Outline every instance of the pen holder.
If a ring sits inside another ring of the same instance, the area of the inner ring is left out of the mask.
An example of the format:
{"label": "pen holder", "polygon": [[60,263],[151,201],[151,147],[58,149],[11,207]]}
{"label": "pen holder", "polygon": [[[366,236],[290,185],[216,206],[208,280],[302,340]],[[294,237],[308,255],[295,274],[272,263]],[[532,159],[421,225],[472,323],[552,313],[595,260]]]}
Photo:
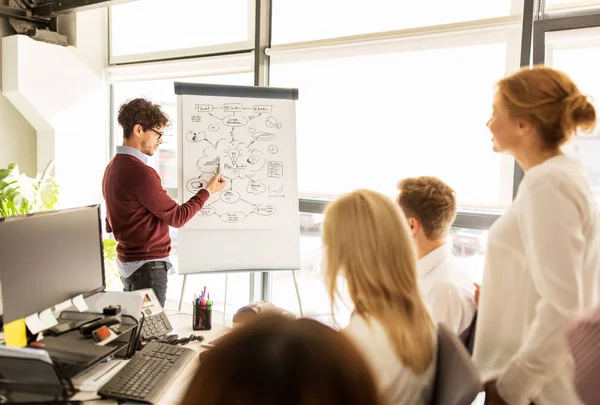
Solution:
{"label": "pen holder", "polygon": [[193,309],[192,326],[193,330],[211,330],[212,326],[212,306],[210,305],[202,304],[196,301],[193,305]]}

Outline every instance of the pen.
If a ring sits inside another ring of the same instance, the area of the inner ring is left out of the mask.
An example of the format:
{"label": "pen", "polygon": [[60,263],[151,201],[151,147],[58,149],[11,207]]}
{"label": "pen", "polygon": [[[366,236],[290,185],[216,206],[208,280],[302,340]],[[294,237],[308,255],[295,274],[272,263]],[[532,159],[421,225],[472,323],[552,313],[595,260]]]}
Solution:
{"label": "pen", "polygon": [[219,175],[221,173],[220,158],[219,156],[217,166],[217,174]]}

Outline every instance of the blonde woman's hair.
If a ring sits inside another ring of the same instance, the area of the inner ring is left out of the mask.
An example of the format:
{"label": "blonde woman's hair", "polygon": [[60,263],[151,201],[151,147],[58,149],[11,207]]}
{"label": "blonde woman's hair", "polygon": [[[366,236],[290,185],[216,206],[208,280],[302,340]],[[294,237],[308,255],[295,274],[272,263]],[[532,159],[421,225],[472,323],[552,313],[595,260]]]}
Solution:
{"label": "blonde woman's hair", "polygon": [[338,294],[338,276],[343,275],[347,282],[349,294],[355,306],[355,314],[367,319],[374,319],[382,325],[399,359],[414,372],[419,374],[428,367],[434,357],[433,338],[433,323],[422,300],[417,284],[416,265],[416,253],[406,220],[400,209],[390,198],[371,190],[358,190],[341,197],[328,206],[324,223],[323,238],[326,251],[325,275],[327,288],[332,304]]}
{"label": "blonde woman's hair", "polygon": [[596,121],[596,112],[594,107],[587,98],[578,88],[568,75],[560,71],[544,66],[536,66],[531,69],[524,68],[497,82],[498,90],[509,112],[512,117],[525,119],[537,128],[543,145],[547,148],[559,147],[570,139],[578,129],[588,132],[594,129]]}

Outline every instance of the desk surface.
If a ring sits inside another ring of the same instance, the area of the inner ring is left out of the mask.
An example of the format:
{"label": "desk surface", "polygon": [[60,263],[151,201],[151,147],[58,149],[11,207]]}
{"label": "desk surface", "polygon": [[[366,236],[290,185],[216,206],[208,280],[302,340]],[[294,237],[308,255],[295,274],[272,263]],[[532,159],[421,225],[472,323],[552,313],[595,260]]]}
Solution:
{"label": "desk surface", "polygon": [[[228,332],[230,328],[221,325],[213,324],[212,330],[208,331],[194,331],[192,328],[192,315],[183,313],[173,313],[168,315],[173,328],[172,334],[177,334],[181,338],[186,337],[192,334],[199,334],[204,336],[204,342],[209,342],[219,337]],[[175,383],[163,396],[158,404],[159,405],[175,404],[179,403],[189,384],[199,364],[199,355],[193,358],[179,375]],[[94,393],[84,392],[80,392],[71,399],[76,400],[91,400],[99,398]],[[189,348],[195,350],[198,354],[207,349],[198,342],[192,342],[182,347]],[[93,401],[94,405],[109,404],[116,403],[113,401]]]}

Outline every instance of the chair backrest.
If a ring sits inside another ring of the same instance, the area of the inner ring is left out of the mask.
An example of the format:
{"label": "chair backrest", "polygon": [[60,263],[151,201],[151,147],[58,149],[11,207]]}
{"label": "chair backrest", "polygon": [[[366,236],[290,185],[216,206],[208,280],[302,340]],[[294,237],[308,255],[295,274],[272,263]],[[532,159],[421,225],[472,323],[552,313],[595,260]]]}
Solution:
{"label": "chair backrest", "polygon": [[477,312],[475,312],[471,323],[467,329],[462,332],[459,336],[459,338],[462,342],[466,348],[469,354],[471,355],[473,354],[473,350],[476,328]]}
{"label": "chair backrest", "polygon": [[480,391],[482,391],[482,386],[478,372],[465,347],[453,331],[449,330],[444,324],[438,324],[438,343],[437,366],[431,405],[471,405]]}

